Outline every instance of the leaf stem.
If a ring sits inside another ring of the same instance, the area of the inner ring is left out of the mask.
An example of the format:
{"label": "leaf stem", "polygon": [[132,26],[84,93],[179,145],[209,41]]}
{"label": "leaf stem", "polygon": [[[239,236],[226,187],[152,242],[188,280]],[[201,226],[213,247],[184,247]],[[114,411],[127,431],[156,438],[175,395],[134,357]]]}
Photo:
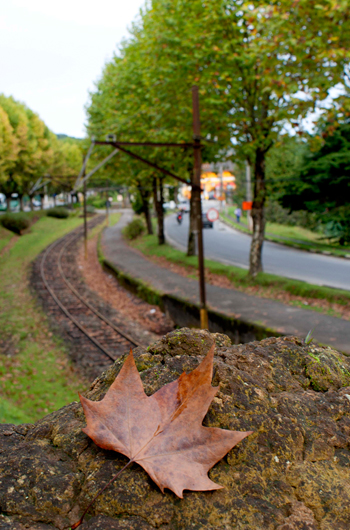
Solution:
{"label": "leaf stem", "polygon": [[73,530],[79,527],[83,522],[84,518],[86,514],[97,498],[100,495],[108,488],[129,465],[133,463],[133,460],[129,460],[129,462],[120,470],[118,472],[102,489],[98,492],[85,510],[82,515],[78,522],[71,526],[71,530]]}

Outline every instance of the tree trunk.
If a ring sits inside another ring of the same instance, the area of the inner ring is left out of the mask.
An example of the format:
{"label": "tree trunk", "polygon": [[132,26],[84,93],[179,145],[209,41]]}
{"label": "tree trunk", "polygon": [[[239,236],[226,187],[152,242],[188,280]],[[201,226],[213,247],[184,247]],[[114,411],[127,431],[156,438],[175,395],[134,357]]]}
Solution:
{"label": "tree trunk", "polygon": [[265,226],[264,206],[266,198],[265,171],[265,151],[257,149],[254,171],[254,196],[251,214],[253,222],[253,232],[250,251],[250,262],[249,275],[251,278],[255,278],[257,274],[263,270],[262,263],[262,249],[264,240]]}
{"label": "tree trunk", "polygon": [[32,211],[34,210],[33,199],[33,195],[30,195],[29,198],[30,206],[30,210]]}
{"label": "tree trunk", "polygon": [[56,195],[55,194],[53,195],[54,207],[56,207]]}
{"label": "tree trunk", "polygon": [[[160,177],[159,182],[159,186],[157,186],[157,178],[153,176],[153,195],[154,207],[157,215],[158,227],[158,244],[160,245],[165,244],[164,225],[163,194],[163,181]],[[158,194],[158,189],[159,191],[159,197]]]}
{"label": "tree trunk", "polygon": [[149,204],[147,198],[144,204],[144,213],[146,222],[147,230],[148,234],[151,235],[153,234],[153,229],[151,219]]}
{"label": "tree trunk", "polygon": [[8,212],[12,211],[11,210],[11,195],[7,196],[9,195],[6,195],[7,211]]}
{"label": "tree trunk", "polygon": [[149,204],[149,192],[143,189],[139,185],[138,189],[141,197],[143,209],[143,211],[145,218],[147,229],[148,234],[151,235],[153,234],[153,229],[151,219]]}
{"label": "tree trunk", "polygon": [[24,212],[22,211],[24,211],[23,199],[23,195],[19,195],[20,211]]}
{"label": "tree trunk", "polygon": [[40,194],[40,209],[43,210],[44,208],[44,200],[45,194],[41,193]]}

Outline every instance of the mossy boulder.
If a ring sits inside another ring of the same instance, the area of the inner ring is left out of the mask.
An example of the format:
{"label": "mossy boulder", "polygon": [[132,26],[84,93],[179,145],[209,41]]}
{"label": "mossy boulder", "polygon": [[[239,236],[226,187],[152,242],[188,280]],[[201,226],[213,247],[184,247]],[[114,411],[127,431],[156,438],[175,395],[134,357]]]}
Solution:
{"label": "mossy boulder", "polygon": [[[293,337],[273,338],[234,347],[227,336],[185,328],[170,333],[146,349],[138,348],[134,353],[146,391],[149,395],[185,371],[193,369],[215,340],[216,345],[213,385],[220,387],[204,421],[205,425],[255,432],[237,446],[210,471],[211,478],[225,488],[211,492],[185,492],[183,501],[166,489],[164,496],[141,467],[133,464],[98,499],[90,510],[81,530],[151,530],[157,528],[164,530],[350,530],[350,359],[331,349],[304,343]],[[23,530],[65,529],[77,520],[96,493],[128,460],[120,454],[98,448],[81,430],[85,423],[80,403],[73,403],[31,425],[1,425],[0,433],[0,529]],[[95,381],[85,396],[97,400],[101,399],[118,373],[123,363],[121,358]]]}

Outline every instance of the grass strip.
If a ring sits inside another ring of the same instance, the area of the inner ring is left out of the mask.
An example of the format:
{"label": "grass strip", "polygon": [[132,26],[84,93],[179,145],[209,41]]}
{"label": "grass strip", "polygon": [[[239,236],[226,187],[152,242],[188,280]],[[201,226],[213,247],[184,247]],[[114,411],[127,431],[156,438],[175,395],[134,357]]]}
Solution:
{"label": "grass strip", "polygon": [[12,238],[16,237],[14,233],[0,226],[0,254],[4,248],[8,245]]}
{"label": "grass strip", "polygon": [[[277,243],[294,248],[328,254],[342,257],[350,255],[350,247],[343,247],[336,244],[326,243],[320,241],[320,235],[305,228],[294,226],[288,226],[276,223],[266,222],[266,228],[265,239]],[[234,217],[234,208],[228,207],[226,211],[220,214],[220,218],[226,223],[236,229],[244,233],[251,235],[247,223],[247,218],[244,216],[241,217],[240,223],[237,223]]]}
{"label": "grass strip", "polygon": [[[205,266],[207,270],[214,274],[221,275],[229,279],[233,286],[243,289],[254,286],[277,291],[284,291],[292,295],[297,296],[322,300],[326,300],[332,303],[336,303],[346,305],[350,304],[350,292],[311,284],[301,281],[284,278],[279,276],[267,273],[259,273],[255,280],[251,280],[246,270],[232,265],[227,265],[211,260],[205,259]],[[192,268],[195,273],[198,268],[198,260],[197,256],[188,256],[179,250],[174,248],[167,244],[159,246],[157,243],[157,236],[153,235],[143,235],[130,244],[148,256],[163,257],[173,263]],[[315,310],[324,311],[323,307]]]}
{"label": "grass strip", "polygon": [[31,228],[30,232],[20,237],[2,257],[0,265],[0,276],[2,280],[0,287],[0,345],[2,352],[0,359],[0,422],[15,423],[36,421],[45,414],[57,409],[77,399],[77,392],[85,387],[86,383],[75,371],[68,357],[66,349],[61,340],[52,335],[47,318],[30,290],[29,277],[31,270],[31,262],[51,243],[80,225],[83,220],[76,217],[61,219],[42,217]]}
{"label": "grass strip", "polygon": [[116,224],[119,220],[121,216],[121,212],[116,212],[118,213],[113,213],[109,214],[109,218],[108,225],[106,220],[104,223],[98,225],[88,232],[88,239],[92,239],[95,235],[100,233],[105,227],[110,226],[110,227]]}

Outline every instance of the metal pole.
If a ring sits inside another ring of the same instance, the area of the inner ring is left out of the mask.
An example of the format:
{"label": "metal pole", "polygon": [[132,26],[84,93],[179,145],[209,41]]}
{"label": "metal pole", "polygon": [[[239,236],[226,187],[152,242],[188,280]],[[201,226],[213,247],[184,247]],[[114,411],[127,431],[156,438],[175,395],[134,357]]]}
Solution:
{"label": "metal pole", "polygon": [[200,297],[200,323],[201,329],[208,329],[208,315],[206,305],[205,280],[204,261],[203,239],[202,224],[201,190],[200,186],[201,168],[201,153],[200,130],[199,101],[198,87],[193,85],[192,90],[193,114],[194,151],[194,172],[192,180],[192,192],[194,196],[194,201],[197,224],[198,256],[199,279]]}
{"label": "metal pole", "polygon": [[74,187],[74,191],[78,189],[79,188],[81,183],[81,179],[85,174],[85,172],[88,160],[90,156],[94,146],[94,141],[92,140],[87,154],[83,161],[83,164],[79,174],[76,180]]}
{"label": "metal pole", "polygon": [[[87,201],[86,184],[86,180],[84,180],[83,185],[83,195],[84,203],[83,201],[84,219],[84,242],[85,256],[85,260],[86,260],[88,256],[87,249]],[[86,174],[84,170],[83,175]]]}
{"label": "metal pole", "polygon": [[85,174],[85,169],[80,180],[78,184],[75,185],[74,190],[74,191],[78,189],[83,184],[83,180],[87,180],[99,169],[116,154],[119,150],[120,149],[116,149],[109,155],[92,170],[86,175]]}

